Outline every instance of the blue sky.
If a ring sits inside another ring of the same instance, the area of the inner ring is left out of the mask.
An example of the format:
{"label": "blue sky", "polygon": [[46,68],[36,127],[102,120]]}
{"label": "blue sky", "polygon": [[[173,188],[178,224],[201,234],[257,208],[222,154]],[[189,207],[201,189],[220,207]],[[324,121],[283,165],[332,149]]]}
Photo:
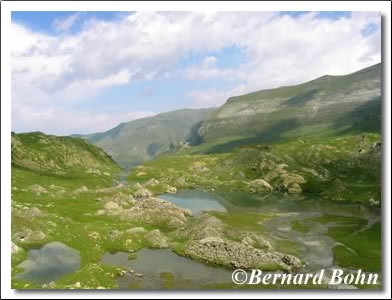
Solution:
{"label": "blue sky", "polygon": [[13,37],[12,56],[12,129],[19,132],[37,130],[58,134],[85,133],[107,130],[121,122],[152,115],[161,112],[183,108],[215,107],[223,104],[228,97],[258,90],[303,82],[327,74],[347,74],[380,61],[380,15],[375,13],[327,12],[184,13],[178,12],[12,12]]}

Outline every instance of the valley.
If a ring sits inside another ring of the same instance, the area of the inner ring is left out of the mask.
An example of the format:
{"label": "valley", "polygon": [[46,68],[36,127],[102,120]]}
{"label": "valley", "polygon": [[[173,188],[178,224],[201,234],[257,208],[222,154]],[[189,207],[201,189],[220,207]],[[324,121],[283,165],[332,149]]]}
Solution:
{"label": "valley", "polygon": [[[359,269],[381,275],[382,144],[381,125],[381,64],[344,76],[325,76],[300,85],[267,90],[231,98],[218,109],[182,110],[124,123],[104,133],[59,137],[37,132],[12,134],[12,288],[23,289],[128,289],[183,289],[293,288],[289,285],[249,286],[235,285],[231,279],[232,271],[239,268],[247,270],[258,268],[268,272],[316,272],[326,268],[329,277],[333,268],[339,267],[349,272]],[[321,286],[305,285],[296,288],[381,288],[382,277],[376,285],[343,285],[332,287],[325,281]],[[60,273],[52,264],[71,266]],[[46,254],[53,262],[41,260]]]}

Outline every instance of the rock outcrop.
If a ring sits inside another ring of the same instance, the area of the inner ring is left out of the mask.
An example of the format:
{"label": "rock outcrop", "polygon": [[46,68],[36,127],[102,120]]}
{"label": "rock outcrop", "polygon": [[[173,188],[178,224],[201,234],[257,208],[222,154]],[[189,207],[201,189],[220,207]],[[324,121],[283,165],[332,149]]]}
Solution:
{"label": "rock outcrop", "polygon": [[265,251],[245,244],[216,237],[208,237],[208,238],[193,241],[186,245],[184,254],[196,260],[203,261],[232,268],[251,269],[274,270],[278,269],[285,270],[290,270],[301,267],[302,265],[300,260],[294,256],[282,254],[275,251]]}
{"label": "rock outcrop", "polygon": [[123,210],[119,215],[119,217],[125,220],[131,220],[134,222],[138,222],[148,224],[164,225],[169,227],[176,228],[182,226],[187,221],[187,217],[191,216],[192,212],[188,209],[181,208],[170,202],[157,198],[150,197],[136,201],[135,205],[129,209]]}

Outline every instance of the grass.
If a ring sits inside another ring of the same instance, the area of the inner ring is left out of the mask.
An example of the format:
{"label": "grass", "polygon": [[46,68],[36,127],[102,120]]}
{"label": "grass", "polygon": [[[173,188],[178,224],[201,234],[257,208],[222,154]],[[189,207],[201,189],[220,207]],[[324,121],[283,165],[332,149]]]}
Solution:
{"label": "grass", "polygon": [[[256,144],[237,147],[229,152],[219,153],[197,154],[185,151],[161,156],[134,169],[128,177],[128,182],[146,182],[153,178],[159,180],[162,185],[171,185],[180,188],[197,188],[249,192],[248,182],[252,180],[265,177],[267,171],[259,168],[261,162],[266,161],[273,167],[285,163],[289,172],[303,176],[306,182],[302,186],[303,191],[322,198],[339,201],[368,203],[371,199],[380,201],[381,197],[381,157],[371,153],[359,154],[359,148],[369,152],[372,145],[381,139],[380,134],[367,133],[367,134],[320,137],[297,138],[270,144]],[[164,191],[163,186],[154,187],[157,193]],[[270,184],[275,185],[279,183],[277,179],[273,179]],[[207,151],[200,147],[195,153]]]}
{"label": "grass", "polygon": [[[121,190],[106,192],[96,190],[111,187],[116,183],[113,175],[121,171],[110,159],[82,140],[73,143],[66,138],[57,140],[53,148],[39,142],[42,134],[34,134],[31,138],[27,135],[20,138],[24,148],[31,150],[28,163],[20,157],[23,147],[13,159],[12,172],[12,235],[27,229],[42,231],[45,235],[45,239],[22,243],[24,251],[12,256],[12,288],[41,288],[34,283],[15,279],[16,275],[23,271],[18,266],[27,256],[27,251],[32,248],[38,248],[52,241],[59,241],[79,251],[81,258],[81,268],[75,272],[68,274],[56,281],[56,287],[68,288],[78,282],[87,287],[97,287],[116,288],[117,268],[100,263],[104,252],[128,252],[132,258],[137,250],[151,246],[142,234],[128,234],[125,230],[140,225],[149,230],[158,228],[170,238],[170,248],[182,256],[189,237],[177,238],[173,233],[173,229],[163,224],[150,225],[143,222],[123,221],[115,216],[98,216],[94,213],[103,207],[102,200]],[[259,213],[251,211],[253,206],[266,197],[279,199],[285,195],[277,190],[267,195],[251,193],[248,182],[266,176],[270,171],[260,167],[260,162],[267,162],[275,167],[280,164],[287,164],[286,168],[289,173],[302,175],[306,182],[302,186],[303,194],[312,195],[320,201],[329,200],[361,203],[367,205],[370,199],[380,200],[381,186],[380,157],[372,154],[358,154],[358,148],[369,149],[372,144],[380,140],[380,135],[368,133],[357,135],[327,136],[285,139],[278,142],[241,145],[229,151],[211,151],[217,144],[203,145],[176,153],[163,155],[134,169],[127,178],[131,188],[125,188],[124,192],[133,194],[133,183],[145,184],[152,178],[158,180],[158,184],[145,187],[157,194],[164,193],[169,185],[180,189],[200,188],[218,192],[225,198],[225,193],[239,194],[230,198],[233,206],[239,201],[243,202],[244,193],[250,196],[246,200],[248,207],[246,211],[220,212],[210,212],[227,226],[231,240],[239,240],[238,231],[259,233],[269,239],[277,251],[300,256],[299,246],[295,241],[270,237],[262,222],[275,217],[275,213]],[[377,272],[381,270],[381,225],[377,223],[365,230],[361,231],[367,224],[365,219],[327,214],[311,220],[292,220],[292,228],[297,231],[306,234],[314,222],[329,225],[327,234],[341,244],[333,248],[335,261],[339,266]],[[61,158],[56,157],[54,150],[64,144],[70,149],[81,149],[87,159],[82,162],[75,158],[75,164],[72,168]],[[63,172],[58,173],[46,166],[38,168],[36,162],[41,162],[43,152],[45,161],[53,160]],[[85,173],[87,169],[97,165],[111,173],[111,177]],[[176,279],[164,272],[161,276],[166,288],[172,288]],[[248,288],[224,284],[207,286],[204,288]],[[35,207],[39,208],[42,214],[34,217],[25,214]],[[49,193],[37,193],[30,188],[37,183]],[[85,185],[90,190],[79,194],[73,191]],[[314,288],[307,287],[268,286],[263,288]],[[276,187],[279,183],[278,178],[269,181]],[[111,236],[114,229],[122,233],[116,237]],[[56,189],[63,189],[65,193],[56,193]],[[131,246],[125,243],[129,239],[133,240]],[[135,283],[131,288],[138,288],[139,284]],[[97,238],[92,238],[91,233],[96,233]],[[185,226],[193,226],[191,222]]]}

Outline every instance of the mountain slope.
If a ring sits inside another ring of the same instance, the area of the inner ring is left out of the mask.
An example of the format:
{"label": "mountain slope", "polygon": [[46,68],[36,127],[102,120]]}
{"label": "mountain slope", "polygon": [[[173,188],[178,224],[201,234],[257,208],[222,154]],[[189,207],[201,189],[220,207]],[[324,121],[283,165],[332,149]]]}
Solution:
{"label": "mountain slope", "polygon": [[31,133],[24,133],[18,134],[12,133],[12,167],[17,169],[40,174],[63,177],[83,177],[83,175],[90,176],[92,175],[109,178],[112,174],[121,172],[121,170],[112,159],[112,158],[99,148],[80,138],[54,136],[44,134],[40,132],[33,132]]}
{"label": "mountain slope", "polygon": [[260,91],[241,96],[229,98],[226,103],[214,112],[203,124],[199,130],[199,134],[204,142],[215,143],[243,138],[257,138],[258,141],[275,140],[290,136],[302,136],[308,134],[318,134],[326,132],[341,133],[348,131],[368,131],[379,132],[381,127],[381,63],[348,75],[340,76],[325,76],[302,84]]}
{"label": "mountain slope", "polygon": [[164,152],[168,151],[178,146],[187,142],[191,144],[197,142],[198,135],[196,135],[201,124],[214,109],[199,109],[195,110],[189,109],[185,109],[164,113],[151,117],[139,119],[121,124],[106,132],[91,134],[83,137],[88,139],[92,143],[102,148],[108,153],[120,164],[126,167],[132,167],[144,161],[149,160]]}

